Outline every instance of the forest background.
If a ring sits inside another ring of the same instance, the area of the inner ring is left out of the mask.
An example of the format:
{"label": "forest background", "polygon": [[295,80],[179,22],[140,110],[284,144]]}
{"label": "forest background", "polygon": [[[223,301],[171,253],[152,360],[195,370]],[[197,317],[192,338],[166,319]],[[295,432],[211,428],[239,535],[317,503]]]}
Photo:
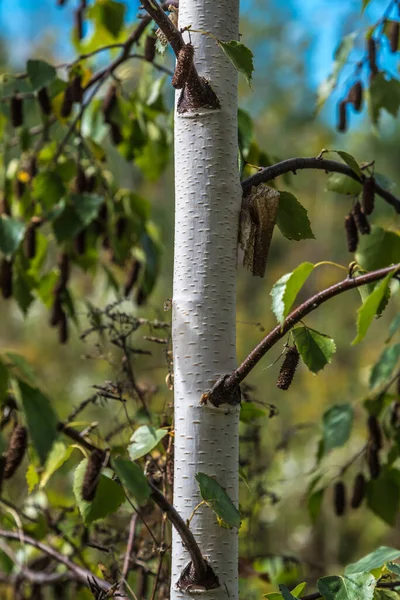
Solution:
{"label": "forest background", "polygon": [[[355,349],[350,346],[355,334],[354,315],[360,303],[357,291],[331,301],[309,318],[309,325],[334,336],[338,349],[331,364],[317,377],[301,366],[289,394],[275,388],[279,365],[260,364],[250,377],[257,399],[277,407],[280,415],[262,422],[258,461],[267,469],[263,484],[264,492],[257,502],[257,529],[240,531],[242,557],[259,557],[258,569],[272,574],[273,583],[295,581],[301,570],[311,580],[337,569],[382,544],[398,547],[400,517],[393,528],[363,507],[340,519],[334,513],[331,489],[325,495],[319,517],[313,524],[306,506],[307,489],[312,479],[323,414],[331,405],[350,403],[358,416],[349,445],[330,454],[324,467],[335,477],[339,468],[361,447],[365,439],[366,426],[361,403],[367,395],[370,368],[381,352],[391,318],[395,315],[396,303],[374,324],[365,340]],[[240,107],[254,116],[254,142],[275,161],[294,156],[317,156],[323,148],[347,150],[361,162],[375,160],[376,170],[391,178],[399,190],[400,132],[399,121],[384,113],[377,128],[373,128],[366,110],[360,115],[351,114],[351,127],[345,135],[336,133],[337,103],[346,91],[340,84],[319,115],[315,115],[316,89],[331,71],[334,50],[342,37],[353,29],[363,31],[383,13],[386,2],[373,1],[360,19],[360,2],[297,1],[249,0],[242,2],[241,33],[256,57],[252,90],[240,79]],[[23,354],[36,372],[40,386],[55,401],[58,414],[64,418],[97,386],[114,377],[114,366],[97,353],[90,339],[84,341],[79,338],[87,325],[85,300],[101,308],[116,298],[103,271],[94,274],[75,274],[74,284],[80,326],[71,328],[68,344],[60,345],[54,331],[46,325],[48,316],[42,305],[35,303],[26,319],[14,301],[0,300],[0,342],[2,349]],[[240,267],[238,289],[238,358],[245,357],[265,332],[275,325],[269,294],[272,284],[303,261],[316,262],[327,259],[345,265],[350,263],[342,224],[349,200],[326,190],[327,176],[322,173],[300,172],[289,180],[299,201],[307,208],[316,239],[290,243],[275,229],[266,279],[254,278]],[[71,60],[74,54],[71,38],[72,11],[67,6],[60,10],[52,0],[37,2],[1,0],[0,7],[0,67],[5,72],[22,72],[27,58],[39,58],[57,64]],[[146,306],[136,308],[139,316],[170,320],[163,307],[172,290],[173,206],[172,154],[164,158],[170,163],[156,184],[121,158],[109,143],[105,143],[118,181],[149,200],[154,224],[159,228],[163,251],[159,280]],[[151,357],[138,357],[137,367],[141,383],[159,386],[153,402],[161,410],[172,403],[172,394],[165,382],[168,366],[163,353],[157,349]],[[337,269],[328,266],[317,271],[305,284],[299,299],[305,298],[337,281]],[[54,477],[52,489],[60,502],[71,497],[71,481],[64,478],[62,468]],[[123,75],[126,81],[140,77],[147,66],[131,60]],[[28,494],[23,470],[12,480],[12,496]],[[92,406],[84,418],[105,423],[110,417],[108,412]],[[389,221],[391,210],[381,201],[373,215],[376,223]],[[254,576],[254,590],[268,592],[269,584]],[[350,73],[358,52],[357,47],[343,76]],[[275,349],[274,359],[278,359],[284,346]],[[114,276],[121,280],[124,274],[116,268]],[[116,423],[121,414],[118,409],[112,412]],[[397,68],[388,51],[389,67]],[[173,106],[172,88],[168,103]],[[127,14],[136,14],[136,5]]]}

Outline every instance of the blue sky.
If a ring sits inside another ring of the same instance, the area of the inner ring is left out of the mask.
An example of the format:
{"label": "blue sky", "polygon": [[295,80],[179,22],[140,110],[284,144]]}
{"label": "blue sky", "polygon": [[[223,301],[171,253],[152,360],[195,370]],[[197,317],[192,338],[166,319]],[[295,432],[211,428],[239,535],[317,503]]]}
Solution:
{"label": "blue sky", "polygon": [[[71,9],[77,5],[77,0],[67,0],[65,8],[61,9],[56,6],[56,0],[0,0],[0,30],[10,44],[13,54],[13,60],[20,68],[29,55],[33,45],[41,44],[45,32],[50,44],[52,39],[61,58],[71,53],[71,49],[68,38],[71,15]],[[290,12],[294,16],[297,30],[307,31],[312,40],[311,48],[307,56],[307,71],[312,87],[316,87],[330,72],[334,50],[343,32],[347,33],[352,25],[359,27],[360,23],[359,14],[362,0],[286,0],[285,5]],[[379,16],[388,4],[388,0],[372,0],[364,18],[365,23],[372,22]],[[244,10],[253,4],[251,0],[242,0],[242,6]],[[136,13],[139,2],[127,2]]]}

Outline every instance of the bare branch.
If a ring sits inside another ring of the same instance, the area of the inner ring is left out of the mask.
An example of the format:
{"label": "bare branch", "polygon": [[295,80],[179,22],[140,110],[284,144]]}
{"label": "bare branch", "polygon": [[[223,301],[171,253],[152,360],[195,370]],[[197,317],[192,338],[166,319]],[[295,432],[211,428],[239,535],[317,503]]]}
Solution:
{"label": "bare branch", "polygon": [[[242,186],[243,193],[245,198],[250,192],[252,187],[272,180],[281,175],[303,169],[314,169],[323,170],[328,173],[331,172],[341,173],[361,183],[365,180],[366,176],[360,177],[346,164],[331,160],[327,160],[317,157],[299,157],[285,160],[265,168],[243,181]],[[400,213],[400,200],[389,191],[383,188],[375,181],[375,192],[391,205],[393,206],[397,213]]]}

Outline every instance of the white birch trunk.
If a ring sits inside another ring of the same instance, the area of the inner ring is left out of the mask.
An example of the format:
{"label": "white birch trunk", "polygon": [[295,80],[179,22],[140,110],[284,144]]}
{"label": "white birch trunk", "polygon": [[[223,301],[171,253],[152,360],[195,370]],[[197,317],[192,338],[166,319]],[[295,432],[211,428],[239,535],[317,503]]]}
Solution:
{"label": "white birch trunk", "polygon": [[[198,111],[196,115],[175,115],[175,190],[176,194],[173,311],[173,339],[175,406],[175,457],[174,506],[183,518],[187,519],[201,500],[195,474],[200,471],[215,477],[237,505],[238,498],[238,407],[231,407],[230,411],[213,409],[199,404],[202,393],[208,390],[221,374],[230,372],[236,367],[236,347],[235,314],[237,237],[241,194],[238,169],[237,118],[237,73],[213,38],[191,32],[191,40],[195,48],[194,61],[199,74],[206,77],[219,98],[221,109],[216,111]],[[202,507],[191,521],[191,528],[204,556],[210,563],[220,581],[220,588],[209,591],[203,596],[208,599],[227,598],[237,600],[238,562],[237,531],[221,528],[210,508]],[[239,0],[179,0],[179,28],[188,26],[210,32],[223,41],[238,40]],[[173,533],[171,600],[189,596],[176,590],[176,582],[190,558],[178,535]],[[183,36],[189,42],[187,31]]]}

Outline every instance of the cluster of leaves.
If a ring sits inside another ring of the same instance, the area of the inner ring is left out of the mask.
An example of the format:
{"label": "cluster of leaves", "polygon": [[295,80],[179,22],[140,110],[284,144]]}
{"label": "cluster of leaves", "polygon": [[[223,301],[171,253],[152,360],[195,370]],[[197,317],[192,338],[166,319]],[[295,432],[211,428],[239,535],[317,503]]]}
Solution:
{"label": "cluster of leaves", "polygon": [[[390,53],[397,55],[399,48],[399,6],[397,0],[391,0],[383,16],[375,24],[368,28],[365,34],[365,53],[363,57],[358,59],[351,77],[346,77],[346,82],[342,85],[347,87],[338,104],[337,130],[344,133],[348,127],[348,115],[350,106],[358,113],[362,110],[364,97],[368,97],[369,112],[371,120],[374,125],[378,124],[381,112],[385,111],[395,117],[397,115],[400,104],[400,82],[384,69],[384,64],[383,55],[388,48]],[[321,109],[325,102],[340,83],[342,73],[354,49],[357,38],[356,32],[352,32],[343,38],[335,53],[333,69],[327,80],[322,83],[318,91],[317,110]],[[363,2],[362,13],[366,8],[369,2]]]}

